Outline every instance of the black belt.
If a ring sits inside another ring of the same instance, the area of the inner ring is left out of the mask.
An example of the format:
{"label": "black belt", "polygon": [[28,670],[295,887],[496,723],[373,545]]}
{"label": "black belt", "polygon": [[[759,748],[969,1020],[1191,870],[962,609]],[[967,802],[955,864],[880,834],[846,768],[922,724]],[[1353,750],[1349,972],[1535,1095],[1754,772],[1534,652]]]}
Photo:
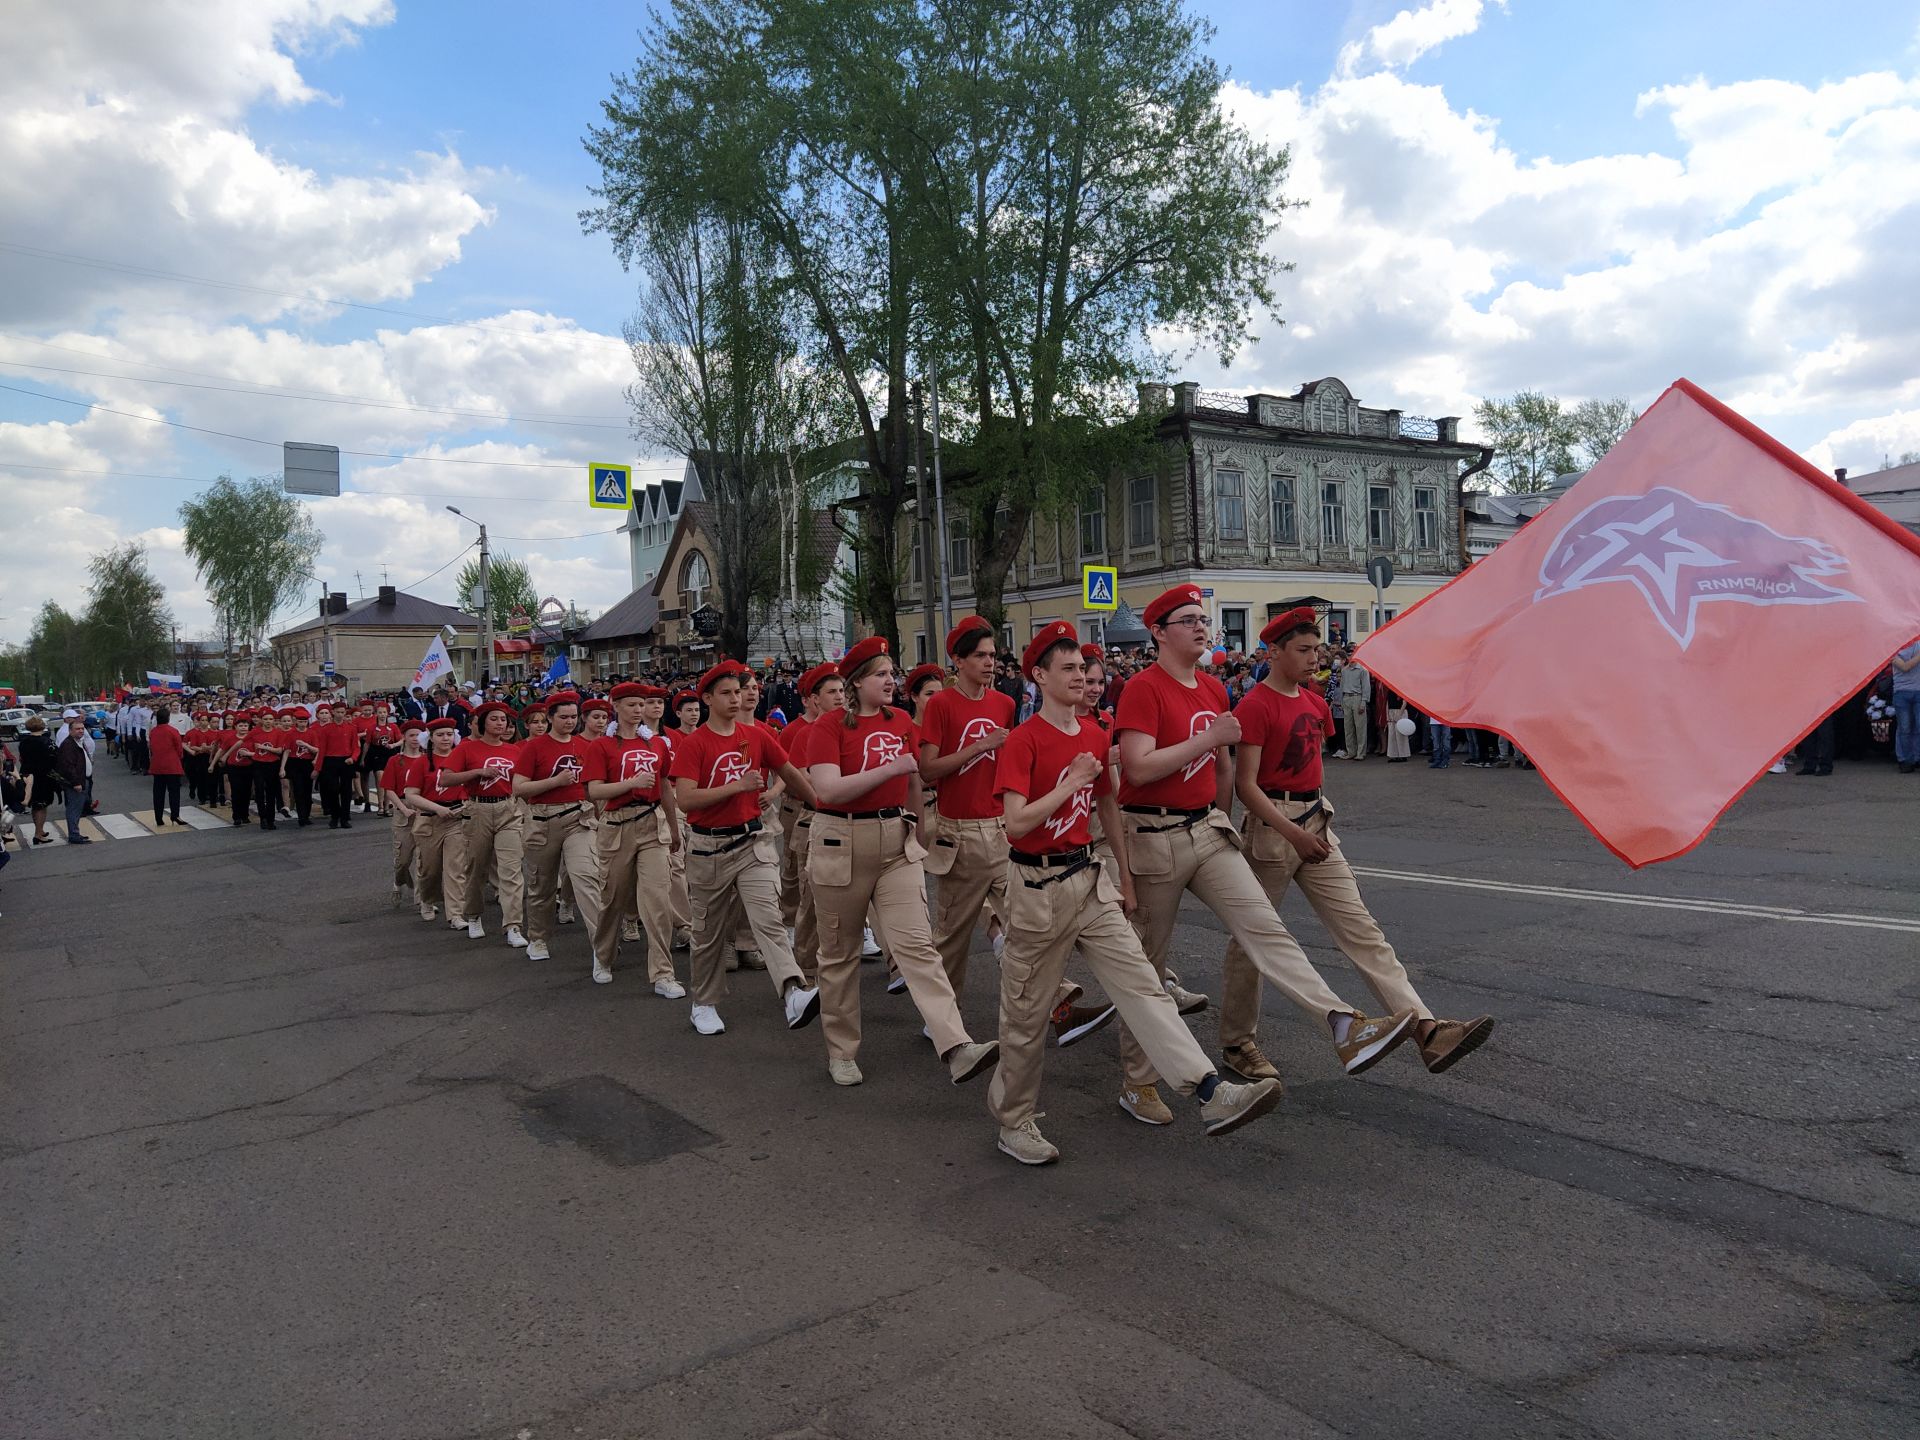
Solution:
{"label": "black belt", "polygon": [[1304,803],[1318,799],[1321,794],[1319,787],[1311,790],[1296,792],[1292,791],[1263,789],[1262,793],[1271,799],[1292,803]]}
{"label": "black belt", "polygon": [[511,799],[511,796],[474,796],[470,798],[477,804],[490,804],[503,803]]}
{"label": "black belt", "polygon": [[693,833],[703,836],[720,838],[729,837],[741,837],[758,832],[764,827],[758,818],[741,825],[728,827],[707,827],[689,822],[689,827]]}
{"label": "black belt", "polygon": [[[612,825],[623,825],[641,817],[655,812],[660,807],[657,801],[638,806],[623,807],[619,812],[610,812],[605,818],[605,823]],[[616,813],[620,818],[615,818]]]}
{"label": "black belt", "polygon": [[1033,854],[1010,848],[1010,858],[1016,864],[1029,867],[1054,868],[1084,863],[1091,859],[1091,846],[1081,846],[1074,850],[1044,854]]}
{"label": "black belt", "polygon": [[457,814],[462,808],[465,802],[461,801],[455,801],[451,802],[443,802],[443,810],[451,814]]}
{"label": "black belt", "polygon": [[576,803],[549,815],[534,815],[535,819],[543,822],[555,820],[566,817],[580,811],[583,807],[581,803]]}
{"label": "black belt", "polygon": [[1136,826],[1137,833],[1153,834],[1189,827],[1203,819],[1210,813],[1210,807],[1193,810],[1185,810],[1162,807],[1136,806],[1122,806],[1123,811],[1130,814],[1175,817],[1173,823],[1156,826]]}
{"label": "black belt", "polygon": [[823,812],[841,818],[851,820],[900,818],[907,813],[904,808],[896,806],[864,811],[845,812],[828,810]]}

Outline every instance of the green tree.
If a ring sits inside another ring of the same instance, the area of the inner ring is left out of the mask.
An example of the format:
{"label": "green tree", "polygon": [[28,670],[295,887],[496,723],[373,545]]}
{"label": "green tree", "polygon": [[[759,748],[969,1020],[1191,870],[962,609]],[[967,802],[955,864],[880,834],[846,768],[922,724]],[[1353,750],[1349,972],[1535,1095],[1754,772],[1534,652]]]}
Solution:
{"label": "green tree", "polygon": [[1569,416],[1582,464],[1588,468],[1596,463],[1623,437],[1639,417],[1626,397],[1614,397],[1607,399],[1589,399],[1576,405]]}
{"label": "green tree", "polygon": [[1475,406],[1475,418],[1496,453],[1490,472],[1508,494],[1529,494],[1545,490],[1554,478],[1576,469],[1573,451],[1580,438],[1570,415],[1563,411],[1559,399],[1532,391],[1521,391],[1508,398],[1484,400]]}
{"label": "green tree", "polygon": [[[525,563],[502,552],[489,555],[488,567],[488,607],[497,630],[504,635],[511,613],[518,608],[531,615],[539,609],[540,597]],[[465,564],[458,573],[456,583],[457,604],[461,608],[478,613],[473,600],[481,582],[478,556]]]}
{"label": "green tree", "polygon": [[278,476],[254,477],[242,484],[223,474],[209,488],[180,506],[185,550],[194,563],[213,606],[231,658],[238,644],[260,650],[274,616],[305,597],[325,537],[302,504],[286,493]]}
{"label": "green tree", "polygon": [[84,628],[80,620],[49,599],[43,603],[26,645],[29,672],[28,687],[37,692],[64,696],[76,695],[95,688],[96,674],[91,670]]}
{"label": "green tree", "polygon": [[171,670],[173,624],[164,588],[147,567],[144,547],[137,542],[127,542],[94,556],[90,563],[89,605],[82,622],[86,649],[94,675],[103,680],[143,681],[145,669]]}
{"label": "green tree", "polygon": [[1920,462],[1920,451],[1903,451],[1897,460],[1890,457],[1883,457],[1883,462],[1879,469],[1883,471]]}

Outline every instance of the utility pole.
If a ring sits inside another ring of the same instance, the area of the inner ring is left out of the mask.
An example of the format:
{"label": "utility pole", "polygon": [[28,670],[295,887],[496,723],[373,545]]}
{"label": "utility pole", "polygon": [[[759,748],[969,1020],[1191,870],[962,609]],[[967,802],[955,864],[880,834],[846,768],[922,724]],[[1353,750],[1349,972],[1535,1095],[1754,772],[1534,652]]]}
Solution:
{"label": "utility pole", "polygon": [[933,476],[939,539],[939,573],[944,624],[942,635],[952,628],[953,614],[948,559],[947,524],[941,475],[940,446],[939,377],[937,372],[933,377],[932,403]]}
{"label": "utility pole", "polygon": [[920,579],[928,660],[938,662],[941,658],[941,649],[946,629],[937,629],[934,595],[934,567],[935,523],[928,476],[923,459],[924,415],[923,386],[916,379],[911,388],[914,430],[914,460],[917,488],[918,533],[917,538],[922,562]]}
{"label": "utility pole", "polygon": [[479,524],[479,584],[482,597],[480,620],[480,682],[483,693],[489,686],[493,654],[492,612],[489,573],[489,550],[487,528],[484,524]]}

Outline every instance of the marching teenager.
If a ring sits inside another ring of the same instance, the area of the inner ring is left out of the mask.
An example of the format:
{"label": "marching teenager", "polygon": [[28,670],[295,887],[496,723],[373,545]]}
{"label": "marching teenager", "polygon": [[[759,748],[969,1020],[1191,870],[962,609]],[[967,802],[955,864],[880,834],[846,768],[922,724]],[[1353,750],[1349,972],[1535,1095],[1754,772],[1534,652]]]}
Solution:
{"label": "marching teenager", "polygon": [[402,744],[383,769],[380,785],[390,818],[393,854],[392,896],[395,906],[414,904],[414,862],[415,848],[412,831],[414,812],[406,797],[407,777],[414,763],[422,754],[421,745],[425,732],[424,722],[411,720],[401,727]]}
{"label": "marching teenager", "polygon": [[[1127,857],[1137,903],[1134,919],[1144,949],[1164,984],[1166,957],[1181,896],[1189,890],[1223,921],[1260,973],[1324,1027],[1347,1074],[1361,1073],[1406,1039],[1417,1016],[1408,1008],[1383,1018],[1370,1017],[1342,1001],[1320,976],[1281,921],[1241,853],[1241,839],[1228,817],[1233,783],[1232,765],[1219,763],[1217,752],[1240,741],[1241,729],[1219,681],[1197,669],[1211,639],[1200,587],[1189,584],[1171,588],[1149,604],[1143,616],[1158,657],[1127,682],[1116,718],[1123,772],[1120,793]],[[1143,1123],[1168,1124],[1173,1116],[1157,1093],[1154,1066],[1123,1024],[1119,1033],[1126,1074],[1119,1104]]]}
{"label": "marching teenager", "polygon": [[513,785],[515,794],[528,804],[527,830],[524,842],[531,889],[526,904],[528,959],[550,959],[549,941],[556,919],[556,897],[563,860],[572,879],[576,900],[590,930],[599,920],[602,902],[599,873],[594,848],[594,814],[584,786],[590,746],[576,731],[580,715],[580,697],[573,691],[561,691],[548,696],[546,712],[551,731],[530,738],[519,746]]}
{"label": "marching teenager", "polygon": [[628,682],[614,686],[610,694],[617,716],[615,727],[599,740],[586,772],[588,797],[604,806],[596,838],[603,888],[603,907],[592,933],[595,983],[611,982],[613,963],[629,917],[637,916],[646,940],[649,977],[656,995],[669,999],[683,998],[687,992],[675,979],[672,955],[673,924],[669,900],[669,853],[678,840],[677,816],[671,790],[666,784],[669,759],[666,743],[643,722],[650,701],[657,706],[666,692],[649,685]]}
{"label": "marching teenager", "polygon": [[352,723],[359,742],[359,752],[355,758],[353,775],[354,799],[358,800],[363,814],[372,814],[377,791],[378,774],[381,767],[375,760],[373,735],[379,724],[375,704],[370,697],[363,697],[353,716]]}
{"label": "marching teenager", "polygon": [[[790,788],[782,802],[781,819],[784,840],[781,875],[781,917],[792,937],[796,961],[809,984],[814,984],[818,974],[818,924],[813,895],[806,875],[814,808]],[[804,672],[798,684],[804,712],[788,725],[780,737],[790,756],[803,755],[807,733],[813,724],[833,721],[844,703],[844,684],[834,663],[827,661]]]}
{"label": "marching teenager", "polygon": [[[741,969],[762,970],[766,968],[758,950],[752,930],[743,913],[736,912],[732,929],[731,952],[727,964],[728,970]],[[758,676],[750,671],[742,680],[737,724],[751,726],[765,724],[758,717],[761,685]],[[760,797],[760,816],[764,828],[770,832],[776,827],[782,800],[787,790],[784,782],[778,775],[770,775]],[[792,758],[791,742],[782,737],[770,726],[765,726],[779,741],[781,747]]]}
{"label": "marching teenager", "polygon": [[187,726],[182,734],[182,758],[186,790],[190,803],[201,805],[210,801],[208,780],[211,756],[207,753],[210,734],[206,724],[207,716],[203,708],[189,711]]}
{"label": "marching teenager", "polygon": [[[1297,885],[1330,935],[1387,1011],[1414,1013],[1411,1035],[1428,1070],[1439,1074],[1477,1048],[1489,1037],[1495,1022],[1486,1016],[1467,1021],[1436,1019],[1417,993],[1390,943],[1366,906],[1331,825],[1334,809],[1322,791],[1324,742],[1333,722],[1328,702],[1305,686],[1318,662],[1319,620],[1312,607],[1300,607],[1276,617],[1260,633],[1269,655],[1269,674],[1246,695],[1235,712],[1243,732],[1236,759],[1236,790],[1246,812],[1243,827],[1248,862],[1276,911],[1291,883]],[[1260,1013],[1260,976],[1237,939],[1230,943],[1223,964],[1221,1040],[1226,1067],[1247,1078],[1277,1073],[1260,1052],[1255,1039]]]}
{"label": "marching teenager", "polygon": [[356,763],[360,748],[358,733],[353,729],[344,705],[335,706],[323,701],[317,709],[314,731],[320,753],[320,789],[322,808],[329,818],[329,829],[351,829],[350,787],[352,766]]}
{"label": "marching teenager", "polygon": [[247,823],[252,793],[252,778],[256,756],[252,740],[253,725],[250,717],[244,711],[235,716],[230,730],[222,733],[227,739],[219,754],[219,763],[225,767],[232,799],[232,825],[243,828]]}
{"label": "marching teenager", "polygon": [[366,748],[362,772],[363,793],[367,795],[373,807],[373,813],[382,818],[386,817],[387,795],[380,782],[387,764],[397,751],[401,741],[401,733],[384,701],[378,708],[375,725],[365,734]]}
{"label": "marching teenager", "polygon": [[999,1125],[998,1149],[1026,1165],[1047,1164],[1060,1154],[1037,1128],[1039,1086],[1051,1011],[1069,954],[1077,946],[1156,1068],[1181,1093],[1195,1096],[1208,1135],[1224,1134],[1270,1111],[1284,1094],[1277,1079],[1242,1085],[1222,1081],[1186,1027],[1123,912],[1133,897],[1124,874],[1118,891],[1094,857],[1088,820],[1096,801],[1111,833],[1120,833],[1109,779],[1107,734],[1074,713],[1084,692],[1085,660],[1073,625],[1059,620],[1041,629],[1022,655],[1022,669],[1039,690],[1039,711],[1017,728],[1000,752],[996,773],[1010,849],[1008,939],[1001,960],[1001,1064],[989,1088],[988,1105]]}
{"label": "marching teenager", "polygon": [[[932,827],[925,870],[937,877],[937,902],[933,917],[935,943],[954,995],[964,994],[968,954],[982,903],[991,903],[996,916],[1005,917],[1007,902],[1006,840],[995,783],[995,753],[1004,744],[1014,724],[1013,700],[993,687],[996,664],[995,632],[985,619],[970,615],[961,620],[946,637],[946,649],[954,664],[955,684],[932,694],[918,710],[920,775],[935,787],[938,824]],[[1004,930],[994,924],[996,954],[1004,940]]]}
{"label": "marching teenager", "polygon": [[[680,809],[682,826],[681,845],[670,854],[670,904],[675,926],[676,947],[691,948],[691,910],[687,879],[688,838],[685,829],[685,811],[683,805]],[[670,756],[683,738],[692,734],[699,727],[701,716],[701,700],[693,691],[682,691],[673,697],[671,706],[676,728],[662,733],[668,744]]]}
{"label": "marching teenager", "polygon": [[282,776],[285,753],[290,743],[290,731],[283,736],[279,729],[276,711],[270,705],[258,711],[253,737],[254,768],[252,778],[254,801],[260,815],[260,829],[267,830],[277,828],[276,814],[282,809]]}
{"label": "marching teenager", "polygon": [[315,768],[320,758],[318,742],[311,729],[310,717],[305,709],[296,705],[287,711],[292,723],[284,770],[290,792],[296,826],[306,827],[310,824],[314,795]]}
{"label": "marching teenager", "polygon": [[472,712],[473,735],[456,743],[447,780],[466,788],[470,809],[465,824],[466,885],[457,900],[471,939],[484,938],[485,888],[490,879],[500,902],[507,945],[524,949],[524,880],[525,876],[524,823],[515,801],[513,779],[519,748],[509,738],[514,713],[502,702],[486,702]]}
{"label": "marching teenager", "polygon": [[778,772],[802,796],[811,794],[806,778],[793,765],[770,729],[739,723],[744,665],[725,659],[704,673],[696,689],[709,708],[708,720],[675,740],[670,767],[677,807],[686,815],[690,832],[687,874],[693,925],[691,1022],[699,1034],[716,1035],[725,1032],[717,1004],[728,992],[725,963],[735,912],[744,912],[782,1005],[788,1027],[798,1030],[820,1014],[821,993],[802,976],[778,916],[778,862],[760,816],[760,799],[767,775]]}
{"label": "marching teenager", "polygon": [[974,1078],[997,1061],[998,1043],[974,1041],[968,1033],[932,937],[922,864],[926,851],[919,839],[918,738],[911,720],[887,702],[893,691],[893,669],[885,638],[874,635],[849,648],[838,664],[849,694],[846,708],[808,728],[806,759],[816,805],[807,865],[819,924],[819,968],[830,1076],[837,1085],[857,1085],[863,1078],[856,1062],[862,1032],[859,987],[860,937],[871,906],[933,1043],[955,1084]]}
{"label": "marching teenager", "polygon": [[[668,692],[659,686],[645,685],[646,693],[640,701],[638,734],[645,738],[661,738],[664,752],[670,761],[671,745],[661,733]],[[622,922],[621,941],[638,943],[643,937],[640,921],[636,912],[629,906]],[[674,842],[678,843],[681,827],[674,825]],[[670,931],[672,943],[679,943],[680,937]],[[663,789],[670,790],[671,786],[663,778]],[[619,706],[615,704],[617,726]]]}
{"label": "marching teenager", "polygon": [[235,714],[231,711],[222,711],[210,718],[211,731],[207,738],[208,782],[211,794],[211,803],[217,806],[226,804],[229,798],[230,776],[224,757],[236,738],[234,732]]}
{"label": "marching teenager", "polygon": [[467,886],[464,804],[468,793],[466,786],[454,782],[451,756],[458,737],[456,722],[442,717],[427,725],[429,751],[411,761],[405,776],[404,798],[414,812],[415,888],[422,920],[433,921],[444,898],[450,928],[466,928],[466,920],[458,914]]}
{"label": "marching teenager", "polygon": [[[612,706],[608,700],[593,698],[581,702],[579,736],[590,747],[596,747],[607,731],[612,717]],[[558,924],[573,924],[576,918],[575,894],[570,872],[563,854],[560,863],[556,896],[556,919]],[[600,814],[600,807],[589,802],[589,811],[596,822]]]}

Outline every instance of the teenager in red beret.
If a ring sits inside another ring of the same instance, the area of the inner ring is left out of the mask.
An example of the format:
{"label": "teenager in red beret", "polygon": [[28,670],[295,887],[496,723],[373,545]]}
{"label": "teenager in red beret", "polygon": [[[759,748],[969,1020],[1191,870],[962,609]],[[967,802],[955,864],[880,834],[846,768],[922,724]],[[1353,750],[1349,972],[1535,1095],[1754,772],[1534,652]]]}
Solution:
{"label": "teenager in red beret", "polygon": [[[1241,729],[1219,681],[1198,670],[1209,644],[1208,618],[1198,586],[1176,586],[1154,600],[1143,614],[1158,656],[1127,685],[1116,718],[1123,774],[1119,799],[1126,829],[1125,845],[1138,908],[1134,917],[1144,948],[1164,982],[1167,952],[1181,897],[1189,890],[1220,918],[1263,975],[1325,1028],[1346,1073],[1359,1074],[1407,1038],[1416,1017],[1410,1008],[1376,1019],[1346,1003],[1326,984],[1275,912],[1241,851],[1241,838],[1229,818],[1233,783],[1232,762],[1220,763],[1220,752],[1241,741]],[[1170,1124],[1171,1113],[1157,1093],[1155,1067],[1123,1025],[1120,1039],[1126,1074],[1119,1104],[1146,1124]],[[1224,1053],[1223,1064],[1246,1079],[1269,1079],[1278,1074],[1256,1049]]]}
{"label": "teenager in red beret", "polygon": [[[680,812],[680,845],[670,852],[670,904],[674,920],[676,948],[689,948],[691,943],[691,908],[685,867],[689,849],[685,811]],[[662,732],[671,756],[681,741],[697,729],[701,720],[702,706],[700,697],[691,690],[682,690],[670,698],[668,708],[674,723]]]}
{"label": "teenager in red beret", "polygon": [[1069,955],[1076,945],[1155,1063],[1181,1093],[1193,1095],[1209,1135],[1224,1134],[1270,1111],[1283,1094],[1277,1079],[1242,1086],[1222,1081],[1186,1027],[1125,917],[1126,890],[1115,888],[1093,855],[1089,822],[1096,807],[1103,812],[1109,833],[1120,833],[1112,794],[1107,733],[1075,713],[1085,693],[1086,662],[1070,623],[1056,622],[1040,630],[1021,657],[1023,672],[1036,684],[1040,709],[1015,730],[999,756],[997,780],[1011,857],[1009,939],[1001,962],[1001,1065],[989,1090],[988,1104],[999,1125],[998,1148],[1022,1163],[1041,1166],[1060,1154],[1037,1128],[1039,1088],[1051,1006]]}
{"label": "teenager in red beret", "polygon": [[[818,975],[818,919],[805,871],[815,808],[802,797],[789,791],[783,799],[780,816],[783,839],[780,896],[782,921],[792,937],[796,962],[811,986]],[[828,661],[803,672],[797,686],[804,710],[781,733],[781,742],[791,758],[803,755],[809,729],[824,717],[832,717],[844,704],[844,684],[835,665]]]}
{"label": "teenager in red beret", "polygon": [[519,746],[515,764],[514,792],[528,804],[525,845],[530,888],[526,904],[528,959],[550,959],[549,938],[554,927],[561,866],[564,861],[579,908],[590,930],[599,920],[602,898],[594,839],[596,821],[584,787],[591,746],[576,731],[580,717],[580,698],[574,691],[560,691],[546,698],[550,733],[532,736]]}
{"label": "teenager in red beret", "polygon": [[968,953],[983,906],[991,906],[990,937],[997,955],[1005,941],[1001,922],[1007,903],[1006,840],[994,784],[996,755],[1014,726],[1014,700],[994,687],[997,659],[995,630],[982,617],[967,616],[946,637],[947,652],[954,665],[954,684],[933,695],[919,715],[921,777],[933,786],[937,819],[929,827],[927,871],[938,878],[932,921],[936,947],[955,996],[964,995]]}
{"label": "teenager in red beret", "polygon": [[[1310,606],[1276,616],[1260,633],[1269,655],[1269,674],[1246,695],[1236,712],[1244,734],[1236,755],[1236,789],[1245,811],[1243,834],[1250,865],[1276,911],[1290,884],[1297,884],[1327,931],[1386,1008],[1416,1014],[1412,1036],[1429,1071],[1440,1074],[1485,1042],[1495,1023],[1485,1016],[1466,1021],[1436,1019],[1416,991],[1390,943],[1365,904],[1331,824],[1333,806],[1322,790],[1324,742],[1333,722],[1328,701],[1305,687],[1318,663],[1319,621]],[[1255,1038],[1260,1015],[1260,975],[1237,939],[1229,945],[1223,965],[1222,1044],[1226,1055],[1259,1055]]]}
{"label": "teenager in red beret", "polygon": [[592,931],[595,981],[610,977],[626,924],[636,916],[646,939],[649,978],[657,995],[670,1000],[687,994],[675,977],[672,955],[673,923],[668,897],[670,847],[678,841],[677,815],[667,776],[669,756],[665,742],[644,721],[650,702],[657,716],[659,702],[650,697],[651,687],[625,682],[610,692],[617,723],[597,744],[586,769],[588,797],[604,807],[595,838],[603,885],[603,909]]}
{"label": "teenager in red beret", "polygon": [[760,816],[760,797],[769,774],[779,773],[796,792],[810,798],[811,789],[771,730],[741,723],[743,665],[726,659],[704,673],[697,689],[710,710],[707,721],[676,741],[670,767],[677,805],[686,813],[691,833],[687,869],[693,925],[691,966],[693,1027],[702,1035],[718,1035],[725,1027],[717,1006],[728,991],[724,961],[736,905],[746,915],[791,1029],[811,1024],[820,1011],[820,994],[801,974],[779,915],[778,861]]}
{"label": "teenager in red beret", "polygon": [[423,754],[425,727],[419,720],[409,720],[401,728],[401,746],[389,760],[383,771],[380,784],[390,818],[393,863],[392,880],[392,899],[395,906],[416,904],[413,865],[415,850],[412,828],[415,813],[406,796],[407,778],[415,763]]}
{"label": "teenager in red beret", "polygon": [[454,779],[458,772],[451,756],[459,739],[457,723],[452,718],[439,718],[427,723],[428,752],[413,761],[405,777],[405,797],[414,812],[415,886],[422,920],[436,920],[439,906],[444,900],[450,927],[465,930],[467,921],[459,914],[467,884],[465,831],[467,787]]}
{"label": "teenager in red beret", "polygon": [[937,1050],[955,1085],[980,1074],[997,1059],[998,1044],[975,1042],[968,1033],[932,938],[922,864],[926,852],[919,838],[918,735],[910,719],[886,702],[893,691],[893,669],[885,639],[876,635],[850,648],[839,664],[850,695],[842,715],[809,728],[805,758],[817,800],[807,867],[819,921],[820,979],[830,1077],[841,1086],[862,1083],[857,1058],[861,1035],[859,987],[860,935],[870,906]]}
{"label": "teenager in red beret", "polygon": [[464,889],[457,900],[470,939],[484,938],[485,888],[490,879],[500,903],[506,943],[516,949],[527,945],[524,933],[524,819],[513,793],[513,778],[520,748],[510,737],[515,714],[504,702],[487,702],[475,708],[470,719],[474,734],[457,742],[450,758],[449,781],[464,786],[468,792]]}
{"label": "teenager in red beret", "polygon": [[226,742],[219,752],[218,761],[225,768],[231,799],[231,817],[234,827],[247,826],[253,795],[253,771],[257,759],[253,741],[254,724],[248,716],[239,713],[235,718],[229,731],[223,732]]}
{"label": "teenager in red beret", "polygon": [[287,737],[289,743],[285,759],[284,772],[291,798],[291,806],[297,826],[304,827],[310,825],[314,798],[314,780],[320,753],[308,713],[303,707],[293,706],[287,712],[293,726]]}

